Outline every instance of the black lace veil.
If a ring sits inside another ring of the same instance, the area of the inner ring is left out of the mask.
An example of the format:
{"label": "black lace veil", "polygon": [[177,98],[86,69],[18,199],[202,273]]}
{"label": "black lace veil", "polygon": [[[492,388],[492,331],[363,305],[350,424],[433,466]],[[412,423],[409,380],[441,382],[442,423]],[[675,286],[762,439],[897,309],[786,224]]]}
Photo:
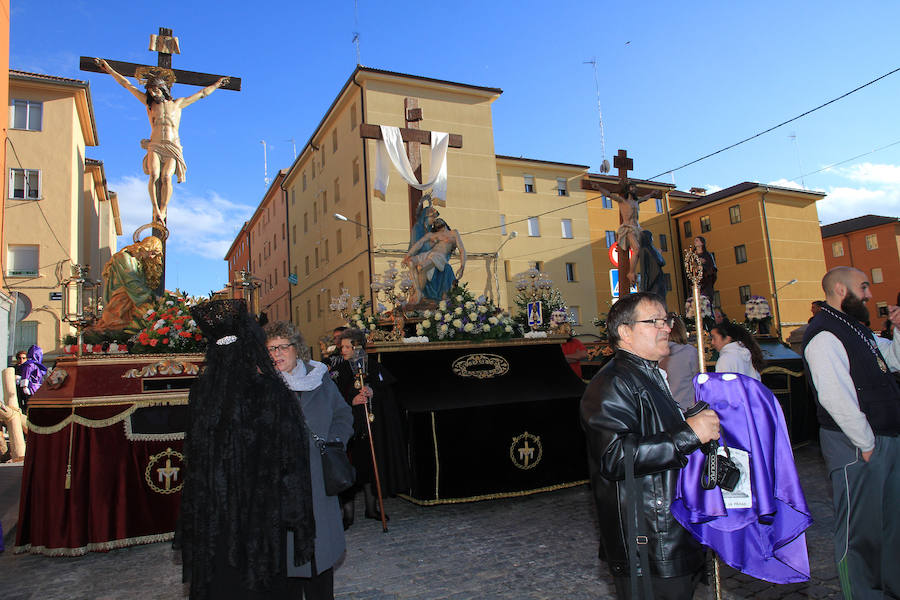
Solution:
{"label": "black lace veil", "polygon": [[284,577],[285,529],[296,531],[294,564],[303,564],[312,558],[315,533],[310,482],[308,434],[296,396],[286,387],[267,353],[263,331],[248,312],[244,300],[217,300],[195,306],[190,313],[209,340],[205,368],[190,390],[190,424],[184,444],[187,468],[174,547],[181,548],[184,580],[191,582],[191,599],[202,600],[210,597],[210,586],[223,569],[231,571],[248,590],[266,591]]}

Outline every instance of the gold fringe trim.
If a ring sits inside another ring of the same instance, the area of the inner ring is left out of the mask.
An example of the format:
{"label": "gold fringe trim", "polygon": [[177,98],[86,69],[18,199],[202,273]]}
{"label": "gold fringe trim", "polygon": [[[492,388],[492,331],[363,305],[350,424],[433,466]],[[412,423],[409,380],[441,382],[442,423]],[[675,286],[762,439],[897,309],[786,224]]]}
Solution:
{"label": "gold fringe trim", "polygon": [[520,497],[534,494],[559,490],[589,483],[589,479],[575,481],[528,490],[479,495],[475,496],[460,498],[453,498],[429,500],[421,500],[410,496],[406,494],[397,494],[398,497],[420,506],[431,506],[445,504],[454,504],[506,498]]}
{"label": "gold fringe trim", "polygon": [[87,418],[73,414],[56,424],[49,426],[40,426],[36,425],[29,420],[28,425],[30,432],[40,434],[52,434],[60,431],[71,423],[75,423],[90,428],[102,428],[110,426],[122,421],[138,409],[139,407],[135,405],[128,408],[122,412],[109,418],[96,420]]}
{"label": "gold fringe trim", "polygon": [[171,541],[174,537],[174,531],[166,533],[135,537],[90,544],[77,548],[48,548],[44,546],[33,546],[29,544],[21,546],[15,546],[13,550],[14,554],[30,553],[54,557],[72,557],[83,556],[90,552],[105,552],[131,546]]}
{"label": "gold fringe trim", "polygon": [[778,366],[771,366],[764,368],[761,374],[768,374],[772,373],[783,374],[789,375],[793,377],[801,377],[805,374],[802,372],[796,372],[786,368]]}

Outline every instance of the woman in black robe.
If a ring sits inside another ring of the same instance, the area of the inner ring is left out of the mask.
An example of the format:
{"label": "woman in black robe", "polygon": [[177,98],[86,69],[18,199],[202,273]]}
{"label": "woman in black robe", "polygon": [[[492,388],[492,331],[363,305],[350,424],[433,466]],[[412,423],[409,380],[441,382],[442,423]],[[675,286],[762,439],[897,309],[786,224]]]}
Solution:
{"label": "woman in black robe", "polygon": [[354,422],[354,435],[348,446],[349,455],[357,473],[357,483],[341,495],[345,529],[353,523],[355,508],[355,497],[361,489],[364,493],[366,518],[381,520],[381,514],[378,509],[371,449],[366,421],[366,402],[372,419],[370,423],[382,493],[383,496],[394,496],[399,493],[409,492],[409,474],[406,436],[399,409],[392,388],[396,380],[378,361],[369,361],[365,369],[365,387],[359,390],[356,386],[359,360],[353,360],[358,347],[362,349],[365,343],[364,333],[358,330],[348,330],[341,333],[339,346],[343,360],[337,364],[332,373],[339,390],[353,410]]}

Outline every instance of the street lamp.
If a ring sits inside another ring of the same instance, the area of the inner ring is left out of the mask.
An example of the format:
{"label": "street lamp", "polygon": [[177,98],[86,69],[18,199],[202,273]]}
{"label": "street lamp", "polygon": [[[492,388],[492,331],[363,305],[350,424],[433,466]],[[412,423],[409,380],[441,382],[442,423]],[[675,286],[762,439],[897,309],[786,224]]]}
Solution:
{"label": "street lamp", "polygon": [[62,282],[62,310],[61,319],[74,325],[78,332],[78,356],[82,356],[83,330],[97,320],[99,311],[99,282],[86,278],[90,270],[89,265],[73,264],[71,268],[71,277]]}
{"label": "street lamp", "polygon": [[362,223],[349,218],[339,213],[334,213],[333,217],[337,220],[345,222],[349,222],[361,227],[366,230],[367,235],[370,235],[370,231],[369,227]]}
{"label": "street lamp", "polygon": [[798,279],[794,278],[789,281],[775,289],[773,294],[775,302],[776,310],[778,317],[777,325],[778,329],[778,337],[781,338],[781,331],[782,333],[781,324],[782,326],[781,320],[780,305],[779,301],[778,292],[783,289],[794,284],[798,283]]}
{"label": "street lamp", "polygon": [[493,254],[493,276],[495,287],[497,291],[497,305],[500,305],[500,291],[499,280],[497,272],[500,251],[506,243],[513,239],[515,239],[518,235],[517,231],[511,231],[507,237],[506,237]]}

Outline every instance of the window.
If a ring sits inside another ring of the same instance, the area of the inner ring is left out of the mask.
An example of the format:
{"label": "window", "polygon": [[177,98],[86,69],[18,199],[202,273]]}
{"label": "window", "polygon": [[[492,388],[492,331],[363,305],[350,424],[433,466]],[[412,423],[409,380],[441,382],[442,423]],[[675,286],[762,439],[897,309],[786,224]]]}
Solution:
{"label": "window", "polygon": [[296,224],[292,226],[292,243],[296,244],[297,242],[297,229]]}
{"label": "window", "polygon": [[539,224],[538,217],[528,217],[528,235],[531,237],[539,237],[540,235]]}
{"label": "window", "polygon": [[567,187],[567,180],[564,178],[557,178],[557,192],[558,196],[567,196],[569,195]]}
{"label": "window", "polygon": [[327,205],[327,191],[324,190],[321,192],[322,196],[322,211],[324,217],[326,215],[328,210]]}
{"label": "window", "polygon": [[534,268],[538,270],[539,271],[543,272],[544,268],[544,262],[542,261],[535,261],[534,264]]}
{"label": "window", "polygon": [[501,232],[501,235],[507,235],[506,219],[505,214],[500,214],[499,216]]}
{"label": "window", "polygon": [[668,246],[667,235],[665,234],[660,234],[659,238],[659,242],[660,250],[663,251],[668,251]]}
{"label": "window", "polygon": [[[326,153],[323,147],[321,153],[320,151],[321,161],[321,167],[320,171],[324,170],[326,159]],[[323,144],[324,146],[324,142],[323,140]]]}
{"label": "window", "polygon": [[316,312],[318,318],[322,315],[322,310],[321,295],[317,293],[316,298],[317,301],[316,304],[317,311]]}
{"label": "window", "polygon": [[291,193],[291,205],[294,205],[296,200],[295,188],[292,188]]}
{"label": "window", "polygon": [[307,178],[305,170],[302,175],[302,191],[306,191],[307,187]]}
{"label": "window", "polygon": [[572,224],[571,219],[561,219],[561,230],[562,238],[567,239],[573,239]]}
{"label": "window", "polygon": [[306,308],[307,317],[306,319],[309,323],[312,319],[311,306],[311,299],[307,299]]}
{"label": "window", "polygon": [[352,162],[352,177],[353,185],[356,185],[359,181],[359,158],[354,158]]}
{"label": "window", "polygon": [[337,177],[334,181],[334,203],[337,204],[340,200],[340,185],[339,180]]}
{"label": "window", "polygon": [[283,261],[283,270],[282,268],[283,277],[287,277],[287,272],[286,261]]}
{"label": "window", "polygon": [[577,281],[576,274],[576,268],[575,263],[570,263],[565,263],[566,282],[573,282]]}
{"label": "window", "polygon": [[534,176],[525,174],[524,177],[524,191],[527,193],[535,193],[535,189]]}
{"label": "window", "polygon": [[318,206],[317,202],[313,202],[313,206],[312,210],[313,214],[313,222],[314,224],[318,222]]}
{"label": "window", "polygon": [[350,129],[355,130],[357,126],[356,104],[355,103],[351,105],[350,112]]}
{"label": "window", "polygon": [[25,351],[33,345],[37,345],[38,341],[38,321],[21,321],[16,325],[15,334],[14,347],[16,351]]}
{"label": "window", "polygon": [[308,213],[304,213],[303,220],[303,231],[304,233],[308,233]]}
{"label": "window", "polygon": [[878,249],[877,234],[869,234],[865,236],[866,249],[871,250]]}
{"label": "window", "polygon": [[741,220],[741,216],[740,205],[736,205],[729,208],[729,213],[730,223],[733,224],[740,223],[742,219]]}
{"label": "window", "polygon": [[[311,167],[310,171],[311,175],[311,179],[315,179],[316,173],[315,157],[313,156],[311,160]],[[315,146],[314,149],[315,151]]]}
{"label": "window", "polygon": [[304,261],[305,259],[305,274],[308,276],[310,273],[310,259],[308,255],[306,255]]}
{"label": "window", "polygon": [[605,195],[603,195],[602,198],[602,207],[605,209],[612,209],[613,207],[613,203],[612,199]]}
{"label": "window", "polygon": [[358,295],[365,295],[366,291],[364,280],[364,274],[362,270],[359,270],[357,276],[357,281],[359,293]]}
{"label": "window", "polygon": [[663,213],[663,201],[661,198],[657,198],[656,200],[655,198],[656,206],[656,211],[659,215]]}
{"label": "window", "polygon": [[498,170],[496,174],[497,176],[497,187],[498,191],[502,191],[503,190],[502,177],[500,171]]}
{"label": "window", "polygon": [[42,124],[42,103],[33,101],[14,99],[11,103],[11,119],[10,128],[36,131],[40,131]]}
{"label": "window", "polygon": [[9,181],[10,198],[27,199],[37,199],[41,198],[40,189],[40,170],[10,168]]}
{"label": "window", "polygon": [[705,233],[711,230],[710,216],[704,216],[700,218],[700,229],[701,233]]}
{"label": "window", "polygon": [[512,281],[512,277],[511,262],[510,260],[504,260],[504,266],[505,280],[508,282]]}
{"label": "window", "polygon": [[324,259],[326,263],[328,263],[330,259],[329,245],[329,241],[327,238],[324,242]]}
{"label": "window", "polygon": [[[358,239],[361,238],[362,232],[362,228],[360,225],[356,225],[356,236],[354,236]],[[357,223],[361,223],[361,213],[356,213],[354,219]]]}
{"label": "window", "polygon": [[39,274],[39,245],[9,245],[7,251],[7,276],[12,277],[37,277]]}
{"label": "window", "polygon": [[605,233],[606,247],[610,249],[615,242],[616,242],[615,233],[614,231],[606,230]]}
{"label": "window", "polygon": [[746,304],[749,300],[751,295],[750,286],[748,285],[744,285],[739,287],[739,300],[741,304]]}
{"label": "window", "polygon": [[[338,147],[338,134],[336,129],[332,131],[331,139],[332,137],[332,152],[334,153],[337,151]],[[324,158],[323,161],[324,163]]]}
{"label": "window", "polygon": [[882,283],[884,281],[882,268],[872,268],[871,273],[871,283],[874,284]]}
{"label": "window", "polygon": [[746,247],[743,243],[742,245],[734,246],[735,260],[737,264],[746,263],[747,259]]}
{"label": "window", "polygon": [[833,257],[842,257],[844,254],[844,250],[842,241],[837,241],[832,243],[832,251]]}
{"label": "window", "polygon": [[665,288],[666,291],[672,291],[672,284],[671,275],[668,273],[663,273]]}
{"label": "window", "polygon": [[691,238],[692,236],[692,231],[691,222],[686,220],[683,224],[684,237],[687,238]]}
{"label": "window", "polygon": [[[341,255],[342,251],[342,232],[340,229],[336,231],[336,253]],[[339,286],[342,287],[344,286]]]}
{"label": "window", "polygon": [[571,320],[572,325],[576,325],[576,326],[581,324],[580,313],[580,307],[576,306],[569,306],[569,316]]}
{"label": "window", "polygon": [[319,267],[319,249],[315,247],[314,252],[314,266],[317,270]]}

